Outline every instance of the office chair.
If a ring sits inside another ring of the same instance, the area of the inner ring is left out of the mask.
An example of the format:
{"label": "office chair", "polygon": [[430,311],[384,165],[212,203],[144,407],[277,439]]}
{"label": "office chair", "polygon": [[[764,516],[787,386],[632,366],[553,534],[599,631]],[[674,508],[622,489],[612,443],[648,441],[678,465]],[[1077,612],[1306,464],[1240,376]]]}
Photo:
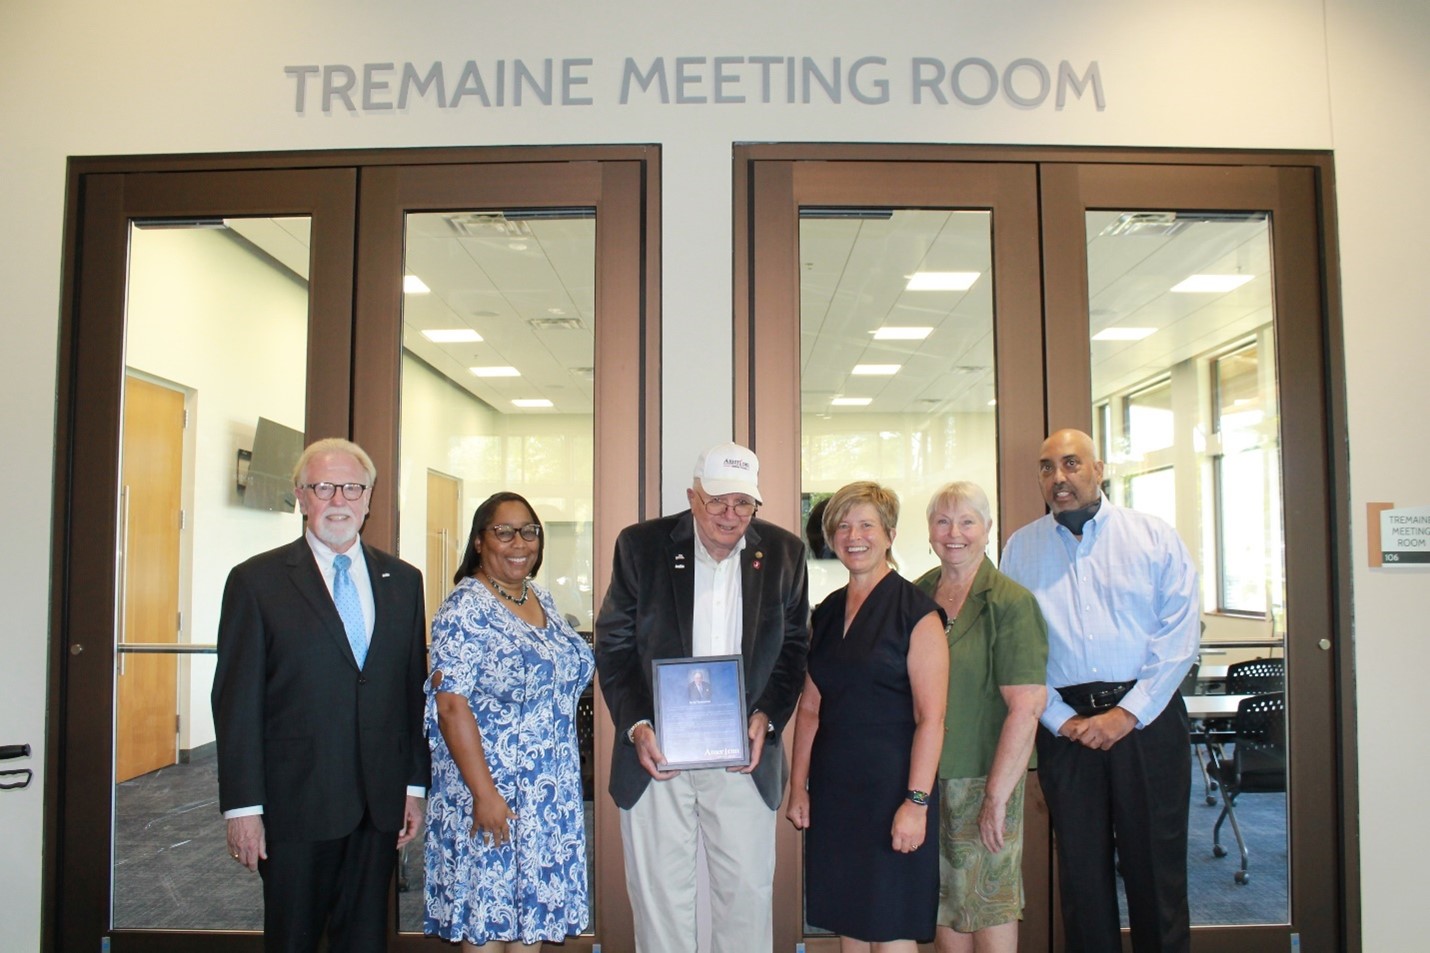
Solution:
{"label": "office chair", "polygon": [[1234,742],[1230,758],[1226,758],[1216,746],[1209,746],[1211,761],[1207,773],[1221,785],[1223,807],[1213,829],[1213,856],[1222,858],[1227,852],[1218,841],[1223,822],[1229,818],[1240,853],[1241,867],[1234,879],[1238,885],[1249,883],[1249,852],[1235,815],[1235,800],[1241,793],[1286,792],[1287,742],[1285,730],[1285,692],[1274,692],[1249,697],[1241,701],[1234,721]]}
{"label": "office chair", "polygon": [[1241,662],[1233,663],[1228,667],[1226,683],[1226,693],[1230,695],[1247,695],[1285,691],[1285,673],[1284,660],[1280,658],[1258,658]]}
{"label": "office chair", "polygon": [[[1284,691],[1285,679],[1284,659],[1279,658],[1258,658],[1230,664],[1224,684],[1224,693],[1230,695],[1248,695]],[[1205,719],[1201,739],[1210,756],[1211,748],[1218,745],[1232,734],[1234,730],[1232,718]],[[1216,797],[1211,793],[1218,788],[1215,780],[1208,780],[1206,787],[1206,804],[1216,805]]]}

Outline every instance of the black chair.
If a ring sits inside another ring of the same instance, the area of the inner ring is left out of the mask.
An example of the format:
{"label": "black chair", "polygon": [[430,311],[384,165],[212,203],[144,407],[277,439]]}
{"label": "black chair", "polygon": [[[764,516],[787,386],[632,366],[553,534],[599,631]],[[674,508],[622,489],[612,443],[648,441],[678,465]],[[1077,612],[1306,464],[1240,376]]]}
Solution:
{"label": "black chair", "polygon": [[1223,807],[1213,830],[1213,856],[1222,857],[1228,852],[1218,842],[1223,821],[1229,818],[1240,853],[1241,868],[1234,876],[1240,886],[1249,882],[1249,853],[1235,814],[1235,799],[1243,793],[1286,792],[1287,744],[1285,729],[1285,695],[1283,691],[1249,696],[1240,702],[1234,722],[1234,738],[1231,756],[1226,758],[1216,746],[1209,746],[1211,761],[1207,773],[1221,785]]}
{"label": "black chair", "polygon": [[[1280,658],[1258,658],[1230,664],[1223,685],[1225,695],[1250,695],[1285,691],[1285,675],[1284,660]],[[1208,751],[1229,739],[1234,732],[1233,720],[1229,718],[1206,719],[1203,725],[1202,739]],[[1213,781],[1207,785],[1206,800],[1207,805],[1215,805],[1216,799],[1212,793],[1218,785]]]}
{"label": "black chair", "polygon": [[1280,658],[1259,658],[1231,664],[1228,668],[1226,683],[1226,695],[1246,695],[1285,691],[1285,673],[1284,660]]}

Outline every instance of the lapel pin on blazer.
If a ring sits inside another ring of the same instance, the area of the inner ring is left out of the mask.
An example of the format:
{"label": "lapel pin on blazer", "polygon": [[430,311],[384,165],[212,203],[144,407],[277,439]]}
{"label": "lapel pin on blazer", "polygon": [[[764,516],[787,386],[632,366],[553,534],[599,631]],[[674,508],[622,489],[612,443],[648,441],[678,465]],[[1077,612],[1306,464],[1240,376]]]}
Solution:
{"label": "lapel pin on blazer", "polygon": [[686,567],[684,553],[675,553],[675,569],[680,570],[684,570]]}
{"label": "lapel pin on blazer", "polygon": [[753,568],[755,569],[759,569],[761,565],[761,560],[763,559],[764,555],[762,551],[756,551],[754,555]]}

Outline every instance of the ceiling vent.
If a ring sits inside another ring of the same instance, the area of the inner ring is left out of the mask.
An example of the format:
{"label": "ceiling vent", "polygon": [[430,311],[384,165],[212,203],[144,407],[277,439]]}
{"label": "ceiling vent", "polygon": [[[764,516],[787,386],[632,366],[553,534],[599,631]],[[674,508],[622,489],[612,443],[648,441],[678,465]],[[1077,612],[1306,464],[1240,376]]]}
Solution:
{"label": "ceiling vent", "polygon": [[510,240],[515,239],[529,239],[534,237],[529,222],[522,220],[510,220],[504,212],[465,212],[449,214],[444,217],[453,231],[463,237]]}
{"label": "ceiling vent", "polygon": [[527,319],[528,325],[534,330],[548,331],[559,330],[583,330],[583,323],[576,317],[539,317]]}
{"label": "ceiling vent", "polygon": [[1194,224],[1207,223],[1230,223],[1239,224],[1264,222],[1267,215],[1263,212],[1223,212],[1207,211],[1185,212],[1161,211],[1125,212],[1100,232],[1099,237],[1129,236],[1170,238]]}

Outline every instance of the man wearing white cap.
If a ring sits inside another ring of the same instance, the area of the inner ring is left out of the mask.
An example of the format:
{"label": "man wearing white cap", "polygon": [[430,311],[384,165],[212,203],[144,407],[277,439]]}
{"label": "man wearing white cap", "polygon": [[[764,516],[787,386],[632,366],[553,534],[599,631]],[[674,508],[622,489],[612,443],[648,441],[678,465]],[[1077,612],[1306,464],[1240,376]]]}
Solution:
{"label": "man wearing white cap", "polygon": [[[758,460],[750,449],[729,442],[708,449],[697,459],[688,510],[623,529],[616,543],[612,579],[595,625],[599,681],[617,731],[608,789],[620,809],[628,889],[633,907],[638,953],[696,953],[696,843],[703,836],[710,890],[713,953],[746,953],[771,949],[775,813],[783,798],[789,772],[779,737],[797,702],[805,673],[808,609],[804,548],[797,536],[753,516],[762,501],[758,486]],[[744,768],[666,771],[653,728],[652,660],[720,655],[743,655],[751,762]]]}

